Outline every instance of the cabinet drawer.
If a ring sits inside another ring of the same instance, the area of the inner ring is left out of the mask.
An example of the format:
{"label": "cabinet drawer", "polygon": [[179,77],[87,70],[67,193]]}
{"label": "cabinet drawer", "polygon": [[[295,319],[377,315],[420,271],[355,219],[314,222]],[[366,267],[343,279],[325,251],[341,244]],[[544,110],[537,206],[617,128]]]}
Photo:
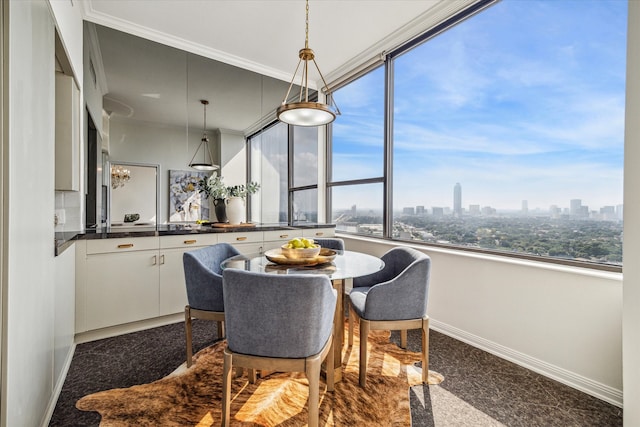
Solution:
{"label": "cabinet drawer", "polygon": [[159,247],[158,237],[134,237],[130,238],[119,238],[105,239],[87,240],[87,254],[91,254],[115,252],[128,252],[133,251],[158,249]]}
{"label": "cabinet drawer", "polygon": [[294,238],[298,237],[302,237],[301,230],[275,230],[271,231],[264,231],[264,242],[271,241],[282,241],[286,242]]}
{"label": "cabinet drawer", "polygon": [[257,242],[262,243],[263,239],[263,232],[255,231],[253,232],[238,232],[222,233],[218,234],[218,242],[223,243],[228,243],[232,244],[241,243]]}
{"label": "cabinet drawer", "polygon": [[160,248],[164,249],[169,248],[184,248],[200,246],[209,246],[218,243],[218,235],[213,233],[209,234],[192,234],[180,235],[160,236]]}
{"label": "cabinet drawer", "polygon": [[335,229],[333,228],[319,228],[317,229],[303,229],[302,232],[302,236],[305,237],[315,237],[319,238],[334,237],[335,235]]}

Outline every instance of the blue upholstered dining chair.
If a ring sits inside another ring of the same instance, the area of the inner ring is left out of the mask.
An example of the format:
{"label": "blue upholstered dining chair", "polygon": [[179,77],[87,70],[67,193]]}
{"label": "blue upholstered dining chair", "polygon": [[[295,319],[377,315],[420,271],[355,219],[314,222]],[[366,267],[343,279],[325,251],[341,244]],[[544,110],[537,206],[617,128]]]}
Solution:
{"label": "blue upholstered dining chair", "polygon": [[381,257],[385,264],[383,269],[370,275],[354,278],[353,287],[349,295],[350,306],[349,325],[349,345],[353,345],[353,326],[356,316],[360,321],[360,338],[359,381],[362,388],[366,386],[367,356],[367,343],[369,330],[400,330],[402,348],[406,348],[407,329],[422,329],[422,382],[427,383],[428,372],[429,320],[427,313],[427,307],[431,260],[426,254],[410,248],[395,247]]}
{"label": "blue upholstered dining chair", "polygon": [[[309,427],[317,426],[319,422],[319,382],[321,363],[326,358],[328,367],[334,366],[333,333],[337,294],[327,276],[297,274],[283,275],[252,272],[239,269],[224,269],[223,280],[227,346],[224,353],[222,425],[228,427],[230,420],[230,411],[232,371],[233,367],[282,372],[304,372],[309,382],[308,406],[309,410]],[[327,391],[333,391],[334,379],[334,369],[327,369]]]}
{"label": "blue upholstered dining chair", "polygon": [[214,245],[183,253],[183,262],[188,303],[185,308],[186,361],[189,368],[192,363],[192,318],[195,318],[218,321],[218,337],[222,338],[224,334],[224,310],[221,262],[230,257],[241,254],[234,247],[226,243],[220,243]]}
{"label": "blue upholstered dining chair", "polygon": [[339,238],[314,238],[315,243],[320,245],[321,247],[336,250],[344,251],[345,249],[344,241]]}

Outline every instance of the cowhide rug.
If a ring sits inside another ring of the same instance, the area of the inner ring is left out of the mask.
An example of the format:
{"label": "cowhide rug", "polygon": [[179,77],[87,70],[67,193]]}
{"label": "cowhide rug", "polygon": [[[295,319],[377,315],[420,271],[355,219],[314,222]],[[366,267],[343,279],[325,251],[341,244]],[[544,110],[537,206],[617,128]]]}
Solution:
{"label": "cowhide rug", "polygon": [[[154,382],[122,389],[107,390],[83,397],[75,404],[79,410],[96,411],[102,416],[101,427],[139,426],[218,426],[221,421],[221,386],[224,342],[219,342],[196,353],[192,367],[187,370],[184,364],[169,376]],[[366,390],[358,385],[358,368],[359,346],[356,330],[354,346],[343,350],[343,380],[335,385],[335,392],[326,392],[326,385],[321,378],[320,426],[411,426],[409,387],[421,383],[421,369],[413,365],[420,360],[420,354],[406,351],[389,342],[389,331],[372,331],[369,336],[369,358]],[[235,378],[232,383],[232,399],[231,408],[232,426],[301,426],[307,423],[308,382],[303,374],[274,373],[250,385],[244,377]],[[437,384],[443,379],[438,373],[429,372],[429,383]]]}

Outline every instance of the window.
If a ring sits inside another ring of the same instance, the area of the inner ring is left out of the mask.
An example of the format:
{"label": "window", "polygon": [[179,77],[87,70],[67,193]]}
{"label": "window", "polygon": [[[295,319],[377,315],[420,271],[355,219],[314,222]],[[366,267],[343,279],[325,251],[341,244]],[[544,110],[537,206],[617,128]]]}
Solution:
{"label": "window", "polygon": [[[425,35],[424,41],[390,53],[385,65],[392,78],[390,85],[364,85],[361,81],[377,80],[368,75],[335,92],[342,108],[344,92],[352,99],[383,99],[386,92],[392,101],[385,113],[393,131],[384,142],[390,151],[389,175],[385,179],[388,203],[376,196],[371,211],[384,211],[390,217],[382,232],[383,237],[522,255],[613,265],[622,264],[622,198],[627,2],[590,0],[578,2],[522,1],[504,0],[434,36]],[[379,128],[385,121],[369,111],[366,103],[358,105],[358,114],[347,108],[334,127],[332,146],[339,158],[332,160],[333,182],[362,179],[361,166],[345,167],[341,152],[355,158],[365,151],[358,136],[375,127],[362,118],[376,117]],[[343,209],[331,188],[332,217],[337,223]],[[361,234],[368,234],[352,222],[344,229]],[[372,161],[369,177],[377,176],[378,161]],[[373,155],[384,150],[374,145]]]}
{"label": "window", "polygon": [[[249,138],[250,154],[250,179],[261,183],[261,191],[251,197],[251,221],[265,223],[289,223],[318,222],[318,128],[310,128],[289,126],[279,121]],[[290,152],[293,160],[289,162]]]}
{"label": "window", "polygon": [[[335,92],[334,96],[338,100],[342,115],[332,124],[332,136],[330,146],[329,182],[331,209],[329,216],[336,225],[336,231],[349,231],[357,233],[382,235],[383,226],[384,174],[384,127],[385,107],[384,103],[385,71],[384,67],[379,67]],[[376,232],[370,233],[374,227]],[[362,231],[359,224],[363,224]]]}

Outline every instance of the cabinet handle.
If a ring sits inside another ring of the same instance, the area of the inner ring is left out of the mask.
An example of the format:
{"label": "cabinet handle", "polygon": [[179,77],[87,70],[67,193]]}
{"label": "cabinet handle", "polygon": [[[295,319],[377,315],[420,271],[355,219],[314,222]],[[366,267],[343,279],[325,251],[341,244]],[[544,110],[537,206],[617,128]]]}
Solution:
{"label": "cabinet handle", "polygon": [[315,236],[322,236],[325,234],[322,232],[317,232],[316,231]]}
{"label": "cabinet handle", "polygon": [[183,243],[188,245],[193,244],[194,244],[198,241],[194,239],[192,240],[185,240]]}
{"label": "cabinet handle", "polygon": [[160,256],[160,263],[161,265],[165,264],[165,255],[163,254],[161,255]]}
{"label": "cabinet handle", "polygon": [[155,254],[152,258],[153,262],[152,260],[152,265],[157,265],[157,257]]}
{"label": "cabinet handle", "polygon": [[127,243],[129,244],[119,244],[117,247],[118,249],[131,248],[135,245],[131,243]]}
{"label": "cabinet handle", "polygon": [[282,238],[287,238],[290,236],[287,234],[283,234],[278,237]]}
{"label": "cabinet handle", "polygon": [[247,237],[237,237],[236,240],[239,241],[243,241],[247,239]]}

